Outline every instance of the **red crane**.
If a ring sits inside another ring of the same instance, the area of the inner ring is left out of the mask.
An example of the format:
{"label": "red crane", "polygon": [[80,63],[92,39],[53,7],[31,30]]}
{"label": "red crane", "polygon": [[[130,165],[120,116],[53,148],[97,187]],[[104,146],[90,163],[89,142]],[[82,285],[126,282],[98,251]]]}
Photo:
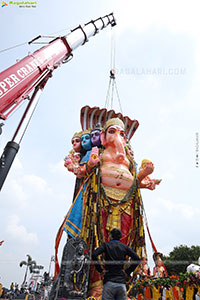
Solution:
{"label": "red crane", "polygon": [[[27,98],[30,93],[33,92],[30,100],[21,119],[12,139],[10,142],[8,142],[0,159],[0,191],[14,159],[19,149],[19,145],[22,139],[38,101],[41,93],[47,81],[52,75],[52,73],[57,67],[66,62],[72,57],[72,51],[78,47],[85,44],[91,36],[93,36],[101,30],[109,25],[114,26],[116,25],[115,19],[112,12],[111,14],[105,16],[89,22],[83,26],[80,25],[74,29],[67,35],[62,37],[58,37],[53,40],[46,46],[39,49],[7,69],[0,73],[0,119],[6,120],[8,116],[23,100]],[[30,43],[41,37],[40,35],[28,43]]]}

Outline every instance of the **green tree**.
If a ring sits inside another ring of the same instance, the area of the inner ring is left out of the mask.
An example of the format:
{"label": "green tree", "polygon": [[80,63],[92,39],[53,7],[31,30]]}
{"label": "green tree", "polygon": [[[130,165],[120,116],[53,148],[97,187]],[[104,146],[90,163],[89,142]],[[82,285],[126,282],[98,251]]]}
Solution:
{"label": "green tree", "polygon": [[31,256],[28,253],[27,255],[27,261],[21,261],[19,265],[21,268],[24,264],[26,267],[24,278],[22,285],[26,282],[28,271],[29,270],[31,274],[33,271],[33,267],[36,266],[36,261],[32,260]]}
{"label": "green tree", "polygon": [[189,247],[185,245],[182,245],[174,247],[173,251],[170,252],[168,256],[164,256],[163,259],[164,263],[169,274],[170,275],[174,274],[185,273],[186,271],[187,266],[192,263],[197,264],[198,259],[200,256],[200,246],[194,246]]}

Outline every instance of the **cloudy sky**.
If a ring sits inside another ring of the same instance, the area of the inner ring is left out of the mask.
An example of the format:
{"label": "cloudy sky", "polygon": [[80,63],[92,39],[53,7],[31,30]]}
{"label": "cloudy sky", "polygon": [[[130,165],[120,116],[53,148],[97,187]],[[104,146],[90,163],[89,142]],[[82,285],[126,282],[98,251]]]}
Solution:
{"label": "cloudy sky", "polygon": [[[54,244],[56,233],[68,210],[72,199],[74,182],[75,178],[63,166],[63,159],[71,148],[71,136],[81,129],[79,117],[81,107],[85,105],[104,107],[109,80],[109,73],[111,61],[111,41],[114,33],[116,54],[115,61],[117,86],[124,115],[137,119],[140,125],[131,141],[138,166],[143,158],[150,158],[155,164],[154,178],[162,178],[162,184],[154,191],[142,190],[143,200],[151,234],[157,249],[167,255],[174,247],[181,244],[192,245],[199,245],[200,214],[199,193],[200,170],[196,163],[196,155],[198,150],[200,125],[199,117],[200,105],[200,36],[199,1],[160,1],[156,0],[128,1],[99,1],[95,0],[75,1],[62,0],[56,1],[38,0],[35,8],[21,8],[8,2],[8,6],[0,8],[1,39],[0,51],[19,44],[26,43],[37,35],[64,35],[78,25],[113,12],[118,20],[114,31],[108,28],[91,38],[89,42],[75,51],[73,60],[56,70],[46,86],[21,145],[17,156],[0,194],[0,240],[6,240],[0,248],[0,282],[7,286],[13,281],[19,283],[23,281],[24,269],[19,267],[19,262],[29,254],[48,271],[50,259],[54,252]],[[0,53],[0,71],[4,70],[29,53],[41,47],[41,45],[25,45]],[[11,140],[25,106],[25,105],[4,122],[3,133],[0,137],[1,154],[6,143]],[[147,238],[149,262],[152,267],[152,251]],[[113,105],[116,111],[120,110],[116,97]],[[59,254],[61,255],[66,236],[64,234]]]}

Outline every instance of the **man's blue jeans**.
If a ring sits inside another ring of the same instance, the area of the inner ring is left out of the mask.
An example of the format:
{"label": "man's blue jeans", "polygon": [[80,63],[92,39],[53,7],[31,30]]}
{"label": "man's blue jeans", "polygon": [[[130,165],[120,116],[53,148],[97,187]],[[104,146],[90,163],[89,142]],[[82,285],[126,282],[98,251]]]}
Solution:
{"label": "man's blue jeans", "polygon": [[102,300],[126,300],[127,298],[126,290],[126,286],[125,284],[108,281],[103,286]]}

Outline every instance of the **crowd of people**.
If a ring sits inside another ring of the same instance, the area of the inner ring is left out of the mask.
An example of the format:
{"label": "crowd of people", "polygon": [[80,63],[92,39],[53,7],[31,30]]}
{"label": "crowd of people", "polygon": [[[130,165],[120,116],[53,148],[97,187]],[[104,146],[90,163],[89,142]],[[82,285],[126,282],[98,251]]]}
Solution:
{"label": "crowd of people", "polygon": [[11,282],[10,287],[8,288],[3,287],[1,283],[0,284],[0,298],[3,299],[25,299],[28,294],[34,295],[36,300],[43,300],[48,299],[48,297],[51,287],[54,278],[50,278],[48,273],[46,271],[43,276],[40,277],[40,279],[31,279],[27,282],[23,283],[20,285],[17,283]]}
{"label": "crowd of people", "polygon": [[[167,271],[163,263],[162,253],[156,252],[153,256],[155,264],[152,274],[151,272],[146,258],[139,258],[137,254],[130,248],[126,245],[120,242],[121,236],[122,236],[121,231],[117,229],[114,229],[110,232],[109,241],[102,244],[96,249],[94,251],[92,255],[92,259],[98,272],[102,275],[103,283],[102,300],[114,300],[118,299],[123,300],[127,300],[126,289],[126,283],[129,278],[131,273],[136,269],[136,275],[137,279],[150,277],[157,278],[168,276]],[[48,300],[53,280],[46,271],[40,278],[32,278],[27,282],[20,285],[17,283],[11,282],[9,289],[3,287],[0,282],[0,298],[5,299],[25,299],[27,294],[34,295],[35,300]],[[187,272],[200,272],[200,266],[191,264],[187,267]],[[123,266],[125,265],[127,255],[131,258],[128,268]],[[104,266],[99,259],[99,255],[104,253]],[[198,290],[195,299],[199,300]],[[200,264],[200,257],[198,262]]]}

